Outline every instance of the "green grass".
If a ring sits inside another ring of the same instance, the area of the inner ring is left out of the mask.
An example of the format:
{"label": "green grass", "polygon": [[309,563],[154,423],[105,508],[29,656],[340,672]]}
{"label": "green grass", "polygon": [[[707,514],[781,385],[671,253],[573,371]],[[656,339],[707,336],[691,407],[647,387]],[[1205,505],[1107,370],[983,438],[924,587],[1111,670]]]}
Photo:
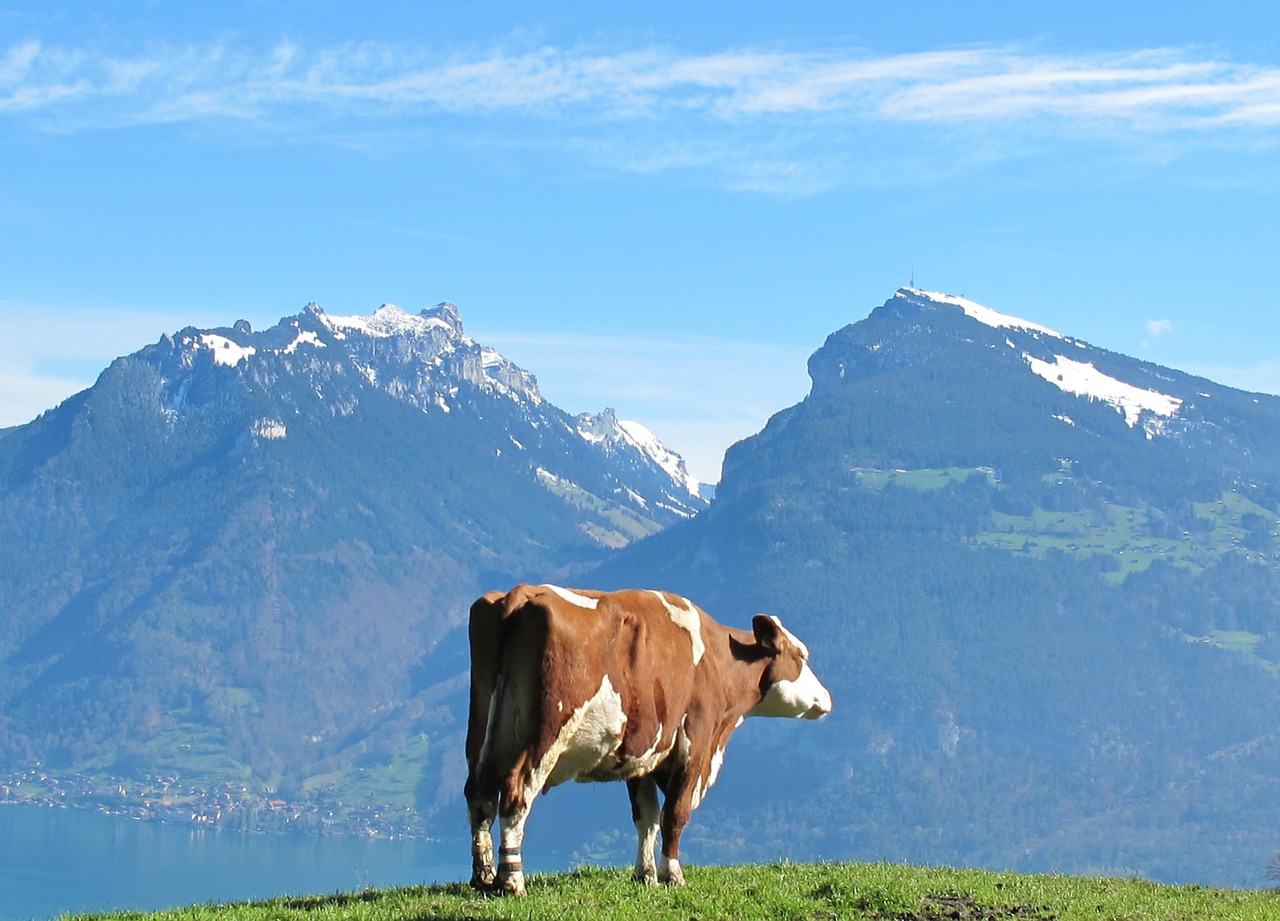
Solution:
{"label": "green grass", "polygon": [[1195,515],[1208,525],[1195,532],[1186,531],[1177,537],[1152,537],[1149,509],[1117,505],[1071,512],[1036,509],[1028,516],[992,513],[992,529],[975,536],[977,543],[1039,558],[1052,549],[1077,557],[1104,555],[1113,560],[1117,569],[1108,576],[1118,583],[1131,573],[1146,570],[1158,559],[1197,572],[1227,554],[1235,553],[1258,559],[1264,556],[1246,549],[1243,543],[1246,533],[1240,522],[1249,513],[1262,517],[1274,533],[1278,516],[1236,493],[1224,493],[1219,502],[1194,504]]}
{"label": "green grass", "polygon": [[[990,529],[973,536],[976,543],[1039,559],[1052,550],[1078,558],[1096,555],[1109,557],[1115,570],[1106,574],[1113,582],[1121,582],[1127,575],[1147,569],[1159,559],[1196,572],[1231,552],[1259,559],[1269,556],[1246,549],[1246,515],[1262,521],[1270,534],[1276,537],[1280,519],[1276,513],[1231,490],[1213,502],[1192,503],[1194,515],[1199,521],[1198,529],[1173,536],[1153,537],[1150,509],[1105,503],[1096,508],[1073,511],[1034,509],[1027,516],[992,512]],[[931,492],[982,475],[993,485],[998,483],[995,471],[990,467],[904,469],[855,468],[851,471],[859,487],[879,492],[891,486]],[[1046,483],[1065,484],[1073,479],[1073,464],[1064,460],[1061,470],[1044,476]]]}
{"label": "green grass", "polygon": [[976,475],[985,477],[991,482],[995,481],[994,469],[986,467],[973,468],[951,467],[949,468],[926,468],[895,470],[872,468],[857,468],[853,472],[859,486],[878,491],[882,490],[890,485],[926,491],[940,489],[953,483],[962,483],[970,477]]}
{"label": "green grass", "polygon": [[1188,636],[1188,641],[1207,643],[1243,656],[1250,661],[1274,674],[1280,675],[1280,664],[1264,658],[1257,653],[1257,648],[1266,637],[1245,631],[1231,631],[1217,630],[1204,637]]}
{"label": "green grass", "polygon": [[1180,921],[1228,919],[1246,921],[1280,918],[1280,894],[1268,891],[1163,886],[1136,880],[1025,875],[880,864],[778,864],[763,866],[686,868],[688,885],[681,889],[637,887],[626,870],[585,869],[566,874],[531,876],[526,899],[483,897],[461,883],[225,905],[207,905],[150,913],[80,916],[117,921],[472,921],[487,919],[542,921],[615,919],[705,921],[892,919],[903,921],[1109,921]]}

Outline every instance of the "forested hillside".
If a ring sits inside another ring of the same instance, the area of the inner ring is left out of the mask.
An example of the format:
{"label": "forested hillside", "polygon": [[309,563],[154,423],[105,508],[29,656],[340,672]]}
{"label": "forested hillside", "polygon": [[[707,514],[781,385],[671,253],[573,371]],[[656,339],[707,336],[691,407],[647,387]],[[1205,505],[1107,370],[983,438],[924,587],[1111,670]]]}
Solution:
{"label": "forested hillside", "polygon": [[[749,854],[875,858],[1048,870],[1133,872],[1156,878],[1234,883],[1258,879],[1280,827],[1280,587],[1276,539],[1280,402],[1126,359],[1007,317],[979,321],[945,296],[905,290],[861,322],[834,333],[809,362],[814,389],[805,401],[774,416],[764,431],[730,449],[714,507],[603,565],[597,577],[608,584],[654,583],[687,593],[728,621],[763,609],[781,615],[814,649],[815,667],[834,692],[836,712],[813,732],[771,725],[741,732],[698,827]],[[1095,393],[1076,393],[1033,370],[1059,357],[1093,368]],[[1109,394],[1178,406],[1171,415],[1138,410]]]}
{"label": "forested hillside", "polygon": [[[261,334],[242,324],[216,331],[183,330],[112,364],[93,387],[0,439],[0,751],[0,776],[21,774],[36,797],[62,792],[74,777],[81,797],[115,809],[128,806],[253,826],[263,802],[287,801],[289,815],[323,815],[339,801],[398,816],[396,829],[420,833],[460,782],[457,713],[440,703],[465,685],[467,664],[455,641],[470,601],[495,583],[568,577],[612,551],[706,506],[679,459],[642,428],[606,413],[573,417],[543,401],[533,376],[466,336],[452,304],[412,315],[388,306],[367,317],[333,317],[313,306]],[[52,791],[31,780],[36,769],[64,780]]]}

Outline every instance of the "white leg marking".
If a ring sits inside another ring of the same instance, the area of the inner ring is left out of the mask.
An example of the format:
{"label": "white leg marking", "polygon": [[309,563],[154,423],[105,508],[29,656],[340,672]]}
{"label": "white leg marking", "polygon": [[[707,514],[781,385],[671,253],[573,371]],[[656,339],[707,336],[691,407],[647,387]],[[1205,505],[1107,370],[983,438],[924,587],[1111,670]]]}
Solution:
{"label": "white leg marking", "polygon": [[638,882],[652,885],[658,883],[658,874],[655,859],[655,852],[660,826],[660,811],[658,803],[656,785],[649,777],[642,781],[636,798],[637,814],[635,825],[638,837],[638,846],[633,878]]}
{"label": "white leg marking", "polygon": [[659,870],[659,880],[674,886],[683,886],[685,881],[678,859],[668,859],[664,856],[660,859]]}
{"label": "white leg marking", "polygon": [[497,880],[499,885],[504,891],[516,895],[524,895],[526,890],[521,850],[525,820],[527,816],[527,809],[524,814],[514,817],[510,822],[510,828],[504,823],[501,836],[502,842],[500,851]]}
{"label": "white leg marking", "polygon": [[662,602],[674,623],[688,632],[691,639],[693,664],[697,666],[705,652],[705,646],[701,632],[701,617],[695,606],[688,599],[680,598],[685,607],[681,609],[671,604],[663,593],[659,591],[651,591]]}

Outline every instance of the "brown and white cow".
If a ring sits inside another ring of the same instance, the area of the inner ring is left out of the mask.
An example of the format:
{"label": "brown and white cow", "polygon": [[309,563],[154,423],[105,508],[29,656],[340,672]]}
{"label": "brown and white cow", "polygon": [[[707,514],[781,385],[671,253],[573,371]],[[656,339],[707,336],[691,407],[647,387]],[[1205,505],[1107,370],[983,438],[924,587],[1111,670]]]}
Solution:
{"label": "brown and white cow", "polygon": [[[466,750],[469,771],[465,789],[472,834],[473,887],[523,894],[525,888],[521,850],[526,819],[538,794],[566,781],[626,780],[639,841],[634,876],[638,882],[683,884],[678,842],[688,819],[718,775],[729,737],[747,716],[819,718],[831,711],[831,697],[808,666],[809,650],[773,616],[756,615],[752,632],[723,627],[685,598],[658,591],[602,592],[520,584],[505,595],[491,591],[473,604],[470,617],[471,691]],[[496,868],[490,826],[500,816],[500,848]],[[662,833],[661,858],[654,862],[659,827]]]}

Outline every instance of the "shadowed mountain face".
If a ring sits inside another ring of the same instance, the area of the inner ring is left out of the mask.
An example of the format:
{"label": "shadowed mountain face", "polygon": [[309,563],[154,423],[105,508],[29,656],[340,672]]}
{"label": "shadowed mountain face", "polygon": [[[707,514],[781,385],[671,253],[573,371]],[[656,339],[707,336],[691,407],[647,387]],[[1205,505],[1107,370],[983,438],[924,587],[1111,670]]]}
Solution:
{"label": "shadowed mountain face", "polygon": [[1242,392],[1105,351],[962,298],[904,288],[864,320],[833,333],[810,360],[811,394],[729,451],[713,508],[606,561],[594,577],[598,585],[656,584],[688,594],[728,623],[762,610],[781,615],[812,647],[815,668],[834,692],[835,713],[805,733],[778,727],[738,733],[719,786],[694,824],[716,856],[863,857],[1045,870],[1130,872],[1164,879],[1227,883],[1260,882],[1280,816],[1280,603],[1276,535],[1280,495],[1280,398]]}
{"label": "shadowed mountain face", "polygon": [[[0,702],[0,752],[6,765],[103,772],[127,778],[167,773],[193,784],[349,794],[348,780],[375,770],[386,776],[360,795],[433,810],[438,793],[422,772],[441,771],[457,715],[439,702],[465,682],[466,659],[451,652],[470,601],[486,588],[571,574],[707,505],[682,462],[641,426],[605,413],[572,417],[544,401],[532,375],[467,337],[452,304],[413,315],[387,305],[370,316],[332,317],[313,305],[268,331],[186,329],[111,364],[93,387],[0,439]],[[432,767],[398,752],[428,748]]]}

